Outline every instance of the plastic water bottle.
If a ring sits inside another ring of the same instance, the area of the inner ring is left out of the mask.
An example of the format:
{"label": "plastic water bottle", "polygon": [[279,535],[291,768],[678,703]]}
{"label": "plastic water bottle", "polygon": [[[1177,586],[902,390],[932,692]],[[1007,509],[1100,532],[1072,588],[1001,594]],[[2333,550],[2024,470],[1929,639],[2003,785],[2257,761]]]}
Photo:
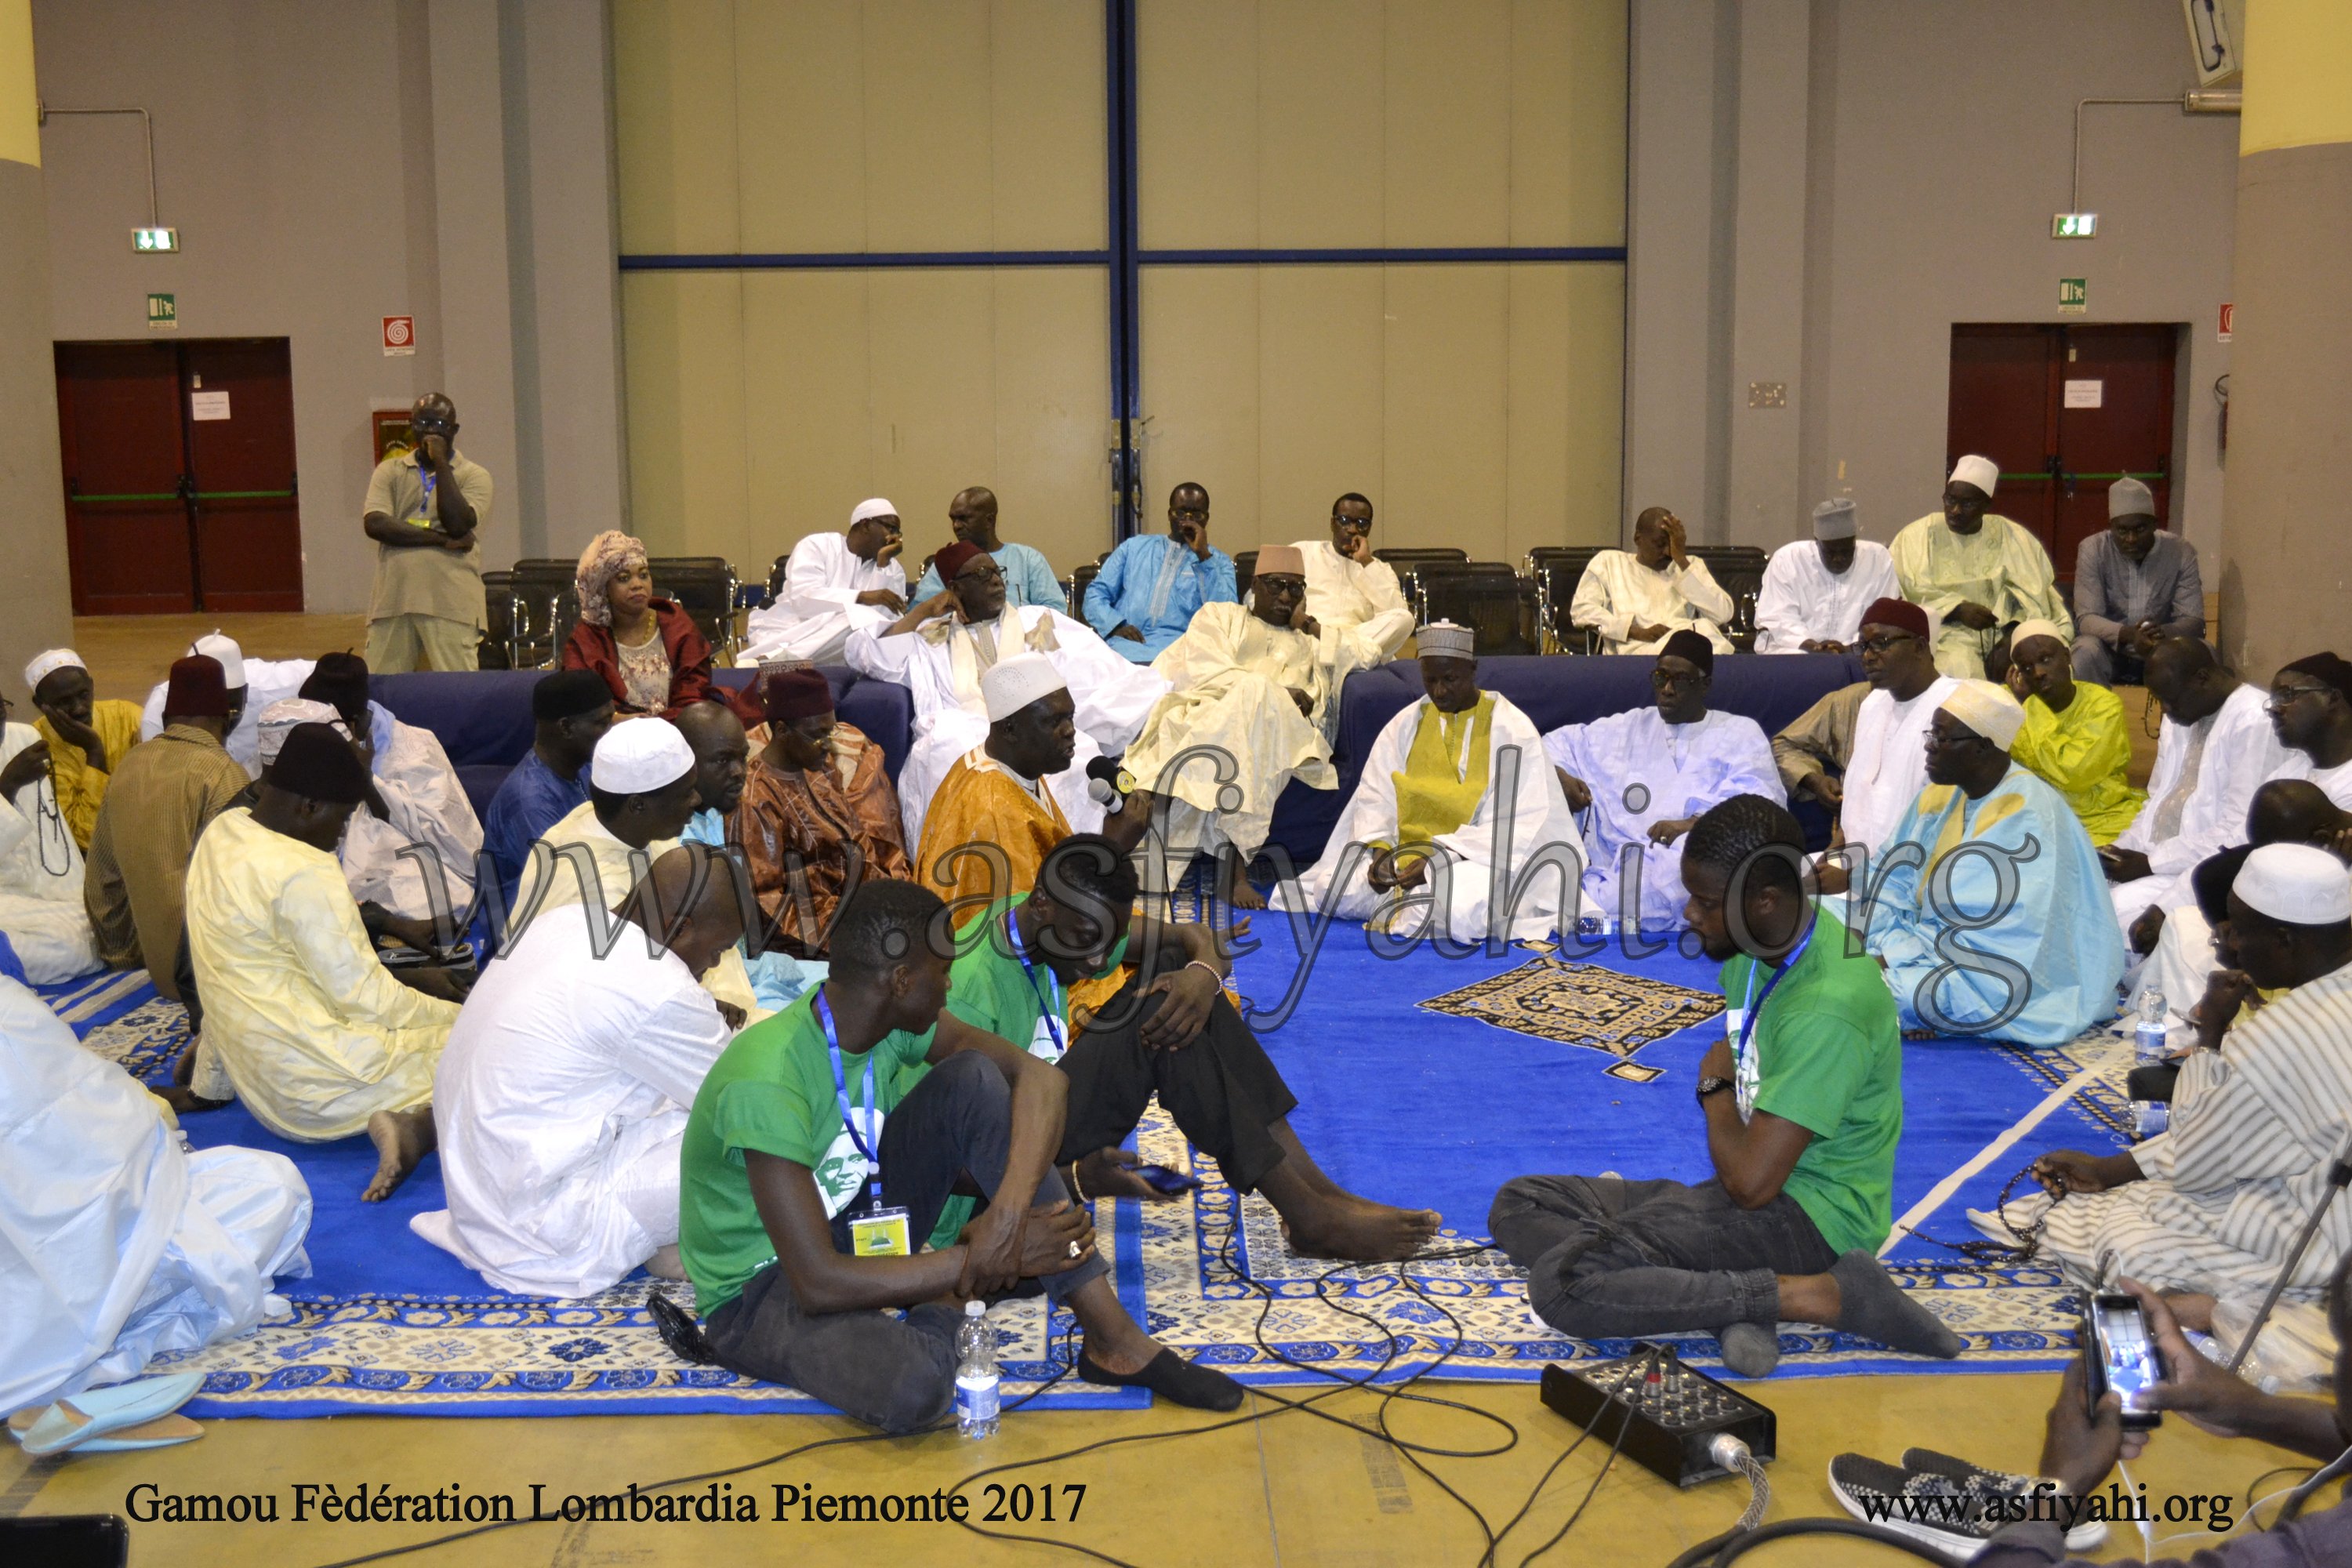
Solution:
{"label": "plastic water bottle", "polygon": [[981,1439],[995,1436],[1000,1423],[1000,1375],[995,1355],[994,1334],[987,1321],[985,1303],[976,1300],[966,1302],[964,1321],[959,1327],[957,1341],[956,1407],[960,1435],[968,1438]]}
{"label": "plastic water bottle", "polygon": [[[2134,1037],[2135,1066],[2146,1066],[2162,1062],[2166,1058],[2168,1031],[2166,1000],[2160,989],[2151,986],[2143,989],[2137,1000],[2137,1018]],[[2142,1141],[2168,1130],[2169,1105],[2158,1101],[2143,1101],[2135,1103],[2135,1134]]]}

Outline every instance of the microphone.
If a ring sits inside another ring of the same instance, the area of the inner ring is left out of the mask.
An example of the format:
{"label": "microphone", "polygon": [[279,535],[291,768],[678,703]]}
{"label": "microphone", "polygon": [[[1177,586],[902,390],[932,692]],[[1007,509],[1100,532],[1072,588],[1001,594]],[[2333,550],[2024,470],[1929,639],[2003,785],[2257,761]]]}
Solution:
{"label": "microphone", "polygon": [[1086,763],[1088,794],[1092,799],[1108,809],[1117,807],[1134,785],[1134,779],[1123,770],[1118,759],[1097,756]]}

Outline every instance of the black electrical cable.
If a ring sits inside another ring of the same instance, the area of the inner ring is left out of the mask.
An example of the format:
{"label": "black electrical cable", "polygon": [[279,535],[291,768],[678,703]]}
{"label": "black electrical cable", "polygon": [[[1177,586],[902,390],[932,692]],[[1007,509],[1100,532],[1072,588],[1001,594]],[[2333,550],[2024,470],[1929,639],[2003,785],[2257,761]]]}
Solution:
{"label": "black electrical cable", "polygon": [[1519,1568],[1528,1568],[1531,1563],[1559,1542],[1580,1519],[1618,1457],[1634,1413],[1630,1398],[1624,1403],[1619,1428],[1608,1457],[1595,1475],[1583,1498],[1555,1534],[1520,1562]]}
{"label": "black electrical cable", "polygon": [[[1712,1568],[1722,1568],[1755,1547],[1778,1540],[1800,1535],[1833,1534],[1849,1536],[1884,1545],[1947,1568],[1954,1559],[1946,1551],[1884,1528],[1849,1519],[1826,1517],[1783,1521],[1743,1532],[1729,1532],[1701,1543],[1675,1559],[1670,1568],[1693,1568],[1703,1561]],[[1712,1549],[1712,1556],[1702,1555]]]}

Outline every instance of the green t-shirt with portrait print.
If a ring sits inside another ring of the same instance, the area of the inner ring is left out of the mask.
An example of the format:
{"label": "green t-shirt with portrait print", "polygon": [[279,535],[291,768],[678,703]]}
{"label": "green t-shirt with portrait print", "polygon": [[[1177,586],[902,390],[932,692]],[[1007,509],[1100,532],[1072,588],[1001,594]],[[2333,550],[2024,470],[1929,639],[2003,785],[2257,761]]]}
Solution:
{"label": "green t-shirt with portrait print", "polygon": [[[813,988],[787,1008],[737,1034],[707,1074],[689,1114],[680,1154],[680,1252],[700,1313],[706,1316],[740,1295],[746,1283],[778,1256],[757,1211],[746,1172],[745,1152],[756,1151],[810,1168],[829,1217],[862,1199],[866,1170],[842,1114],[824,1032],[813,1009],[821,988]],[[920,1066],[932,1047],[936,1028],[919,1033],[892,1032],[866,1053],[843,1055],[843,1070],[851,1107],[863,1121],[865,1068],[871,1056],[877,1120],[866,1142],[877,1150],[881,1119],[896,1109],[920,1074],[908,1078],[906,1068]],[[950,1198],[929,1239],[933,1247],[951,1246],[971,1211],[971,1199]]]}
{"label": "green t-shirt with portrait print", "polygon": [[[1892,1228],[1892,1166],[1903,1123],[1901,1026],[1896,1005],[1875,960],[1866,953],[1849,954],[1846,927],[1826,910],[1819,910],[1811,943],[1767,998],[1737,1069],[1737,1093],[1743,1116],[1759,1110],[1802,1126],[1813,1134],[1783,1184],[1783,1190],[1801,1205],[1835,1252],[1877,1249]],[[1727,1002],[1726,1030],[1738,1053],[1738,1020],[1771,979],[1770,968],[1744,953],[1723,964],[1718,982]]]}

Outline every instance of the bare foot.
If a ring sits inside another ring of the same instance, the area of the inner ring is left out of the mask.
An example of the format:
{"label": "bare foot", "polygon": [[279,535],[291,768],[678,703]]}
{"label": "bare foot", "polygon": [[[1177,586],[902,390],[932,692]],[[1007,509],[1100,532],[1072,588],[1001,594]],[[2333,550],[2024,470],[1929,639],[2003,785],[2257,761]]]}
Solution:
{"label": "bare foot", "polygon": [[1261,910],[1269,907],[1265,897],[1255,889],[1245,878],[1235,878],[1228,900],[1233,908],[1243,910]]}
{"label": "bare foot", "polygon": [[659,1247],[653,1256],[645,1262],[644,1267],[648,1274],[656,1278],[669,1280],[684,1280],[687,1277],[682,1263],[680,1249],[677,1244],[672,1243]]}
{"label": "bare foot", "polygon": [[1316,1204],[1284,1220],[1284,1230],[1292,1251],[1302,1257],[1368,1262],[1401,1261],[1420,1252],[1436,1234],[1442,1218],[1436,1211],[1402,1209],[1346,1194],[1337,1200]]}
{"label": "bare foot", "polygon": [[401,1111],[379,1111],[371,1116],[365,1131],[378,1152],[381,1163],[362,1196],[362,1202],[381,1202],[392,1195],[423,1159],[436,1147],[437,1138],[429,1103]]}

